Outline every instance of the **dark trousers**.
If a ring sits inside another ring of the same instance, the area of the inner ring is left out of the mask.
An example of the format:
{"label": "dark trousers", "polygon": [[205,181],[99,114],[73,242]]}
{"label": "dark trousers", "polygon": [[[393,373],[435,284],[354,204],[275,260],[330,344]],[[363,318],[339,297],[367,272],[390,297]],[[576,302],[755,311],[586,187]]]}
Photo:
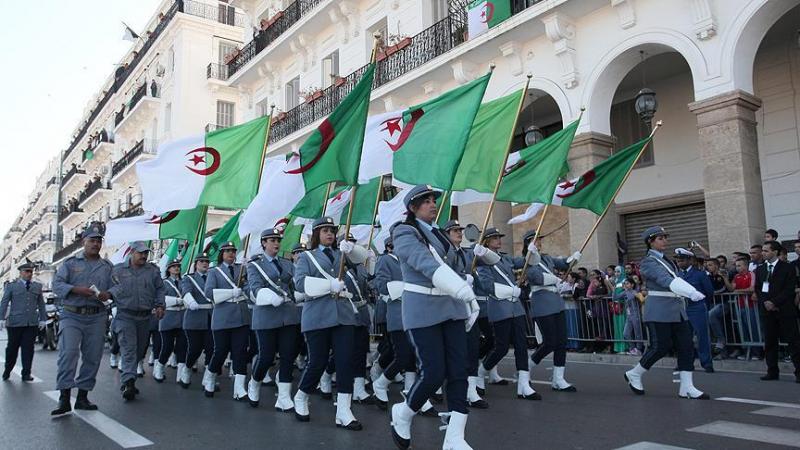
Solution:
{"label": "dark trousers", "polygon": [[22,377],[30,376],[33,357],[34,355],[34,345],[37,332],[37,326],[26,326],[22,327],[7,327],[8,341],[5,356],[5,373],[10,373],[13,369],[16,363],[18,354],[21,348],[22,358]]}
{"label": "dark trousers", "polygon": [[213,355],[209,369],[212,373],[221,374],[221,369],[228,354],[230,351],[234,374],[241,375],[247,375],[247,349],[250,330],[248,326],[242,326],[237,328],[218,330],[212,330],[214,346]]}
{"label": "dark trousers", "polygon": [[248,340],[247,355],[247,360],[248,362],[252,361],[255,356],[259,353],[259,347],[257,338],[255,330],[251,330],[249,334]]}
{"label": "dark trousers", "polygon": [[480,348],[480,337],[481,333],[479,328],[477,325],[472,327],[470,331],[467,334],[467,370],[468,376],[477,376],[478,373]]}
{"label": "dark trousers", "polygon": [[296,325],[295,332],[297,343],[297,347],[300,355],[307,356],[307,347],[303,333],[302,334],[300,325]]}
{"label": "dark trousers", "polygon": [[[377,361],[380,367],[385,369],[396,357],[395,352],[393,340],[393,334],[396,332],[387,332],[384,337],[379,344],[378,349],[379,353],[379,357]],[[404,337],[405,339],[405,335],[403,331],[399,331]]]}
{"label": "dark trousers", "polygon": [[354,341],[353,364],[354,377],[358,378],[362,378],[366,377],[366,358],[370,348],[369,333],[369,327],[359,326],[354,328]]}
{"label": "dark trousers", "polygon": [[[773,374],[777,375],[779,371],[778,363],[779,341],[784,341],[787,345],[787,350],[793,361],[795,368],[795,374],[800,375],[800,333],[798,329],[797,317],[793,310],[771,312],[761,311],[760,318],[764,333],[764,342],[765,360],[769,374]],[[794,307],[790,305],[784,308]]]}
{"label": "dark trousers", "polygon": [[495,346],[487,356],[484,362],[484,368],[490,370],[496,366],[508,352],[510,343],[514,348],[515,361],[517,370],[528,371],[527,352],[526,321],[525,316],[518,316],[493,323],[495,340]]}
{"label": "dark trousers", "polygon": [[174,352],[178,363],[186,363],[187,346],[186,335],[182,329],[171,329],[173,330],[162,331],[160,332],[162,344],[158,359],[161,364],[165,364],[168,362],[170,355]]}
{"label": "dark trousers", "polygon": [[120,351],[120,347],[119,345],[117,333],[112,330],[110,333],[111,336],[111,340],[110,353],[114,355],[119,355]]}
{"label": "dark trousers", "polygon": [[542,337],[542,343],[536,350],[531,357],[532,361],[537,365],[548,355],[553,352],[554,366],[559,367],[565,366],[566,358],[566,346],[567,342],[566,321],[565,311],[562,311],[558,313],[541,317],[536,317],[534,321],[538,324]]}
{"label": "dark trousers", "polygon": [[385,377],[392,381],[398,373],[405,371],[416,371],[413,349],[407,336],[404,331],[391,331],[391,339],[394,349],[394,359],[386,367],[383,373]]}
{"label": "dark trousers", "polygon": [[[156,330],[155,331],[151,330],[150,333],[150,340],[152,344],[152,354],[154,359],[158,359],[160,356],[162,345],[162,341],[160,332]],[[145,352],[146,354],[146,349]]]}
{"label": "dark trousers", "polygon": [[304,332],[307,344],[309,361],[300,379],[299,389],[308,394],[314,391],[328,363],[330,351],[333,349],[337,374],[337,392],[341,393],[352,394],[353,386],[353,372],[354,326],[348,325],[340,325],[332,327]]}
{"label": "dark trousers", "polygon": [[408,335],[419,361],[419,375],[410,392],[407,401],[410,408],[414,411],[419,411],[425,402],[447,381],[446,392],[448,410],[464,414],[468,413],[466,404],[467,390],[467,372],[466,368],[467,348],[467,337],[463,320],[449,320],[432,326],[408,330]]}
{"label": "dark trousers", "polygon": [[680,322],[646,322],[649,336],[649,343],[647,348],[640,361],[640,365],[648,370],[659,360],[673,350],[675,351],[677,358],[678,371],[693,371],[694,348],[692,337],[692,328],[689,320],[684,320]]}
{"label": "dark trousers", "polygon": [[194,366],[201,353],[205,352],[205,364],[209,366],[212,357],[214,348],[212,334],[210,330],[184,330],[187,342],[186,363],[188,367]]}
{"label": "dark trousers", "polygon": [[289,325],[278,328],[262,330],[255,330],[258,347],[258,358],[253,373],[254,380],[263,380],[269,368],[273,364],[276,352],[280,355],[280,360],[278,381],[288,383],[292,382],[293,363],[297,355],[296,325]]}
{"label": "dark trousers", "polygon": [[483,359],[495,345],[494,340],[494,334],[491,322],[489,321],[488,317],[484,317],[477,320],[477,324],[481,334],[484,339],[480,342],[479,351],[479,359]]}

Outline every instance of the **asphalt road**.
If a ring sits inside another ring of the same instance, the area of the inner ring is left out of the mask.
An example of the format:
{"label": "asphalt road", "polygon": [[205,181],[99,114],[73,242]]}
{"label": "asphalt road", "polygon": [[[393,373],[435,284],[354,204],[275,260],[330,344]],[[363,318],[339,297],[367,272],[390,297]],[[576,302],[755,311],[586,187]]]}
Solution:
{"label": "asphalt road", "polygon": [[[674,448],[707,449],[800,448],[800,385],[787,375],[777,382],[760,382],[756,373],[735,372],[696,373],[695,384],[713,396],[709,402],[679,399],[670,369],[654,368],[645,376],[646,396],[633,396],[621,376],[627,365],[568,362],[567,379],[578,387],[578,393],[559,393],[549,390],[549,361],[533,373],[534,386],[545,398],[540,402],[517,400],[514,382],[506,386],[490,386],[486,398],[491,405],[489,410],[471,410],[466,439],[476,449],[508,448],[571,449],[661,449]],[[107,366],[107,352],[91,399],[99,405],[100,411],[51,419],[48,412],[56,406],[54,389],[56,353],[37,350],[33,370],[38,382],[22,383],[18,372],[0,386],[0,449],[99,449],[144,446],[163,448],[257,448],[394,449],[389,430],[387,414],[370,405],[353,405],[354,414],[364,424],[364,431],[351,432],[335,428],[333,403],[313,395],[311,402],[312,422],[299,424],[292,415],[273,411],[275,388],[262,387],[262,406],[257,409],[231,399],[232,380],[222,376],[222,391],[210,400],[201,394],[200,373],[194,374],[192,386],[186,391],[174,383],[175,369],[168,369],[168,381],[159,385],[148,375],[137,383],[142,393],[136,401],[124,404],[119,392],[119,374]],[[438,429],[438,418],[416,417],[413,428],[413,448],[440,448],[443,435]],[[500,374],[510,378],[514,370],[508,357],[501,365]],[[392,400],[400,400],[400,385],[392,386]]]}

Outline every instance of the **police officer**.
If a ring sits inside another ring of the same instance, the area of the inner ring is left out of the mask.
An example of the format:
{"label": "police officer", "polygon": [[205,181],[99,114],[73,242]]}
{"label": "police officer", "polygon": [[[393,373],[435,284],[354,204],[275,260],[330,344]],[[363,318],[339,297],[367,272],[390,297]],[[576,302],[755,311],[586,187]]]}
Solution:
{"label": "police officer", "polygon": [[251,406],[258,407],[260,395],[260,387],[269,367],[273,364],[276,353],[280,354],[280,363],[277,382],[278,398],[274,408],[279,411],[290,411],[294,408],[291,393],[293,362],[297,354],[297,346],[296,331],[299,318],[292,294],[291,284],[293,275],[293,263],[278,256],[282,239],[282,234],[280,228],[268,228],[261,233],[261,245],[264,252],[249,262],[247,268],[250,296],[255,304],[252,311],[252,329],[256,334],[258,350],[257,362],[253,369],[252,377],[248,385],[248,396]]}
{"label": "police officer", "polygon": [[329,353],[333,349],[337,374],[337,395],[336,426],[350,430],[361,430],[362,426],[354,417],[350,408],[353,389],[353,367],[354,327],[358,325],[357,310],[352,301],[352,294],[345,289],[344,281],[337,279],[341,258],[346,257],[353,263],[363,263],[368,256],[365,249],[345,240],[338,249],[336,237],[337,227],[331,217],[321,217],[312,223],[312,235],[308,251],[301,253],[295,264],[295,289],[306,296],[300,325],[308,346],[309,360],[301,378],[297,392],[294,397],[295,417],[302,422],[310,421],[308,395],[315,389],[329,360]]}
{"label": "police officer", "polygon": [[696,302],[704,300],[705,296],[677,274],[678,269],[674,262],[665,256],[668,245],[668,234],[662,226],[653,226],[643,231],[642,238],[648,249],[646,256],[640,261],[640,272],[648,292],[647,303],[643,313],[643,320],[648,330],[649,345],[639,363],[624,374],[632,391],[639,396],[645,393],[641,377],[656,362],[673,349],[676,353],[680,379],[679,396],[683,398],[698,399],[709,399],[708,395],[693,386],[693,354],[692,329],[686,312],[685,299]]}
{"label": "police officer", "polygon": [[402,307],[403,325],[410,338],[419,359],[420,370],[424,375],[416,380],[406,401],[393,405],[391,412],[392,435],[398,447],[405,449],[411,445],[411,426],[413,417],[435,390],[447,381],[447,403],[449,420],[443,447],[463,449],[470,448],[463,437],[468,413],[466,401],[467,395],[467,330],[471,328],[479,313],[479,308],[473,291],[466,280],[456,271],[457,261],[455,248],[442,231],[437,228],[434,221],[437,214],[436,200],[441,194],[426,185],[416,185],[404,198],[407,214],[406,220],[395,227],[392,233],[396,253],[400,261],[404,284]]}
{"label": "police officer", "polygon": [[[369,332],[372,323],[369,310],[368,282],[369,274],[364,264],[357,264],[345,259],[344,281],[347,291],[353,295],[352,301],[358,310],[357,315],[357,324],[354,329],[354,340],[353,363],[354,383],[352,400],[358,403],[372,404],[372,398],[366,389],[366,360],[370,349]],[[354,235],[350,234],[346,237],[348,242],[357,245]]]}
{"label": "police officer", "polygon": [[183,329],[186,335],[187,345],[186,363],[181,374],[179,370],[180,385],[186,389],[190,385],[192,370],[201,353],[205,354],[205,366],[209,365],[213,352],[213,341],[210,328],[213,304],[205,295],[204,288],[208,277],[209,257],[207,253],[201,253],[194,259],[194,272],[183,277],[180,284],[181,293],[188,310],[184,311],[183,324]]}
{"label": "police officer", "polygon": [[[521,290],[514,271],[523,267],[525,261],[521,258],[512,258],[502,254],[499,261],[491,266],[478,267],[481,283],[489,293],[488,314],[495,333],[495,346],[480,365],[479,376],[486,374],[496,366],[508,352],[509,344],[513,345],[517,372],[517,397],[522,399],[537,400],[542,398],[530,387],[530,376],[528,365],[526,322],[527,318],[524,307],[520,301]],[[502,245],[503,234],[496,228],[488,228],[484,234],[484,243],[489,250],[499,252]]]}
{"label": "police officer", "polygon": [[531,374],[535,367],[545,357],[552,352],[554,364],[551,385],[554,391],[575,392],[576,388],[567,382],[564,378],[567,340],[565,306],[564,300],[560,295],[556,286],[561,279],[553,273],[557,270],[567,270],[573,262],[577,263],[582,255],[578,251],[566,258],[559,258],[544,254],[540,254],[538,248],[541,243],[541,238],[536,235],[535,231],[530,231],[523,236],[523,245],[527,252],[525,257],[530,259],[526,275],[527,281],[531,289],[532,315],[542,334],[542,343],[533,354],[529,365]]}
{"label": "police officer", "polygon": [[211,364],[206,369],[203,380],[204,392],[207,397],[213,397],[217,378],[229,352],[231,355],[234,382],[233,399],[238,400],[245,400],[247,396],[246,382],[247,366],[247,355],[250,331],[251,313],[248,307],[248,300],[240,284],[243,268],[241,264],[236,262],[237,249],[233,242],[227,242],[220,247],[217,266],[210,270],[204,289],[206,297],[214,302],[211,326],[213,336],[214,348]]}
{"label": "police officer", "polygon": [[3,381],[8,380],[16,362],[18,353],[21,347],[22,359],[22,380],[28,382],[33,381],[31,370],[34,353],[34,346],[37,330],[45,329],[46,315],[45,305],[42,293],[42,284],[31,280],[36,266],[28,260],[18,267],[20,278],[8,284],[4,287],[2,299],[0,303],[0,331],[6,326],[8,337],[5,359],[5,368],[2,375]]}
{"label": "police officer", "polygon": [[[113,265],[99,254],[102,247],[105,228],[102,222],[91,222],[82,234],[83,250],[73,257],[68,258],[57,270],[53,283],[53,291],[61,300],[63,307],[59,320],[59,348],[57,383],[57,388],[60,392],[59,406],[50,413],[55,416],[65,414],[71,411],[70,400],[71,389],[77,387],[78,395],[75,404],[76,409],[96,410],[97,406],[89,401],[87,395],[94,387],[102,356],[108,315],[105,303],[110,299],[111,275]],[[76,373],[79,359],[81,363],[80,370]]]}
{"label": "police officer", "polygon": [[164,369],[173,351],[177,362],[176,382],[182,385],[182,375],[186,367],[186,359],[187,345],[186,336],[183,330],[183,318],[185,314],[186,307],[180,287],[181,281],[181,263],[178,259],[168,262],[167,269],[167,277],[163,280],[166,291],[165,298],[165,315],[159,322],[159,328],[162,344],[160,355],[155,363],[153,374],[154,379],[158,382],[163,382],[165,377]]}
{"label": "police officer", "polygon": [[154,314],[157,319],[161,320],[165,313],[165,287],[158,267],[147,261],[150,249],[146,243],[138,241],[131,244],[132,253],[128,261],[115,265],[113,271],[111,293],[117,308],[117,314],[114,320],[114,331],[117,333],[120,347],[122,373],[121,377],[123,398],[127,401],[133,400],[138,393],[135,386],[137,361],[144,358],[147,347],[150,316]]}

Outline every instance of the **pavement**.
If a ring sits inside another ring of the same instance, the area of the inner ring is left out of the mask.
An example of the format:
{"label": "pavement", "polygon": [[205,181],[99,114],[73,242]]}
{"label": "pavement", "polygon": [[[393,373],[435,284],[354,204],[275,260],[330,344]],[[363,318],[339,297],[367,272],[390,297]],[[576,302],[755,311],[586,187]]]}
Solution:
{"label": "pavement", "polygon": [[[549,360],[533,372],[534,387],[544,398],[540,402],[517,400],[515,383],[504,386],[488,386],[489,410],[470,410],[466,439],[474,449],[510,448],[565,449],[757,449],[800,448],[800,386],[788,372],[779,381],[765,382],[758,380],[759,370],[737,371],[718,370],[714,375],[696,371],[695,384],[713,397],[708,401],[680,400],[670,367],[654,367],[645,377],[646,396],[634,396],[622,378],[629,362],[612,358],[583,356],[583,362],[571,354],[565,377],[579,389],[576,393],[552,392],[548,381],[552,370]],[[372,405],[353,405],[353,411],[365,429],[355,433],[334,427],[335,405],[314,395],[311,400],[311,423],[298,423],[291,414],[274,411],[275,388],[262,387],[260,409],[231,399],[232,379],[221,377],[221,391],[212,399],[204,398],[200,384],[201,373],[194,374],[192,386],[186,391],[174,383],[175,369],[167,369],[167,381],[158,385],[149,374],[136,383],[142,393],[135,402],[124,403],[119,392],[119,373],[109,368],[107,351],[91,399],[101,408],[96,412],[82,412],[52,420],[48,412],[56,406],[55,380],[57,352],[37,350],[33,368],[35,383],[22,383],[18,370],[9,381],[0,383],[0,449],[43,449],[186,448],[213,447],[230,449],[257,448],[393,449],[387,413]],[[436,418],[416,417],[413,426],[413,449],[440,448],[443,436]],[[501,363],[500,374],[513,379],[513,361],[508,357]],[[391,401],[400,401],[400,384],[391,388]]]}

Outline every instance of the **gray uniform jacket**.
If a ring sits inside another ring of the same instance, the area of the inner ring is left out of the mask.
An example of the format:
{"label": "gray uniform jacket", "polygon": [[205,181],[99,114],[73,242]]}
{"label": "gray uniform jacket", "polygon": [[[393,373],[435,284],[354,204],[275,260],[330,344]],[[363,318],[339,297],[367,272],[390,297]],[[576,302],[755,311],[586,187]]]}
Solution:
{"label": "gray uniform jacket", "polygon": [[[226,302],[215,304],[213,310],[211,328],[213,331],[236,328],[243,326],[249,326],[251,322],[251,313],[248,307],[248,301],[243,301],[236,303]],[[213,289],[232,289],[231,285],[219,271],[224,270],[229,279],[228,266],[224,263],[222,263],[208,271],[208,278],[204,287],[206,297],[213,300]],[[230,280],[234,283],[238,283],[243,265],[234,262],[234,277]],[[241,291],[245,292],[244,287]]]}
{"label": "gray uniform jacket", "polygon": [[[515,286],[517,281],[514,269],[521,268],[525,261],[520,258],[512,258],[506,255],[502,255],[500,260],[495,266],[482,266],[478,268],[481,285],[485,287],[489,294],[488,309],[488,318],[490,322],[495,322],[525,315],[523,306],[519,299],[498,299],[495,292],[495,283],[504,285]],[[498,269],[502,274],[498,273]]]}
{"label": "gray uniform jacket", "polygon": [[675,277],[667,268],[677,275],[677,268],[673,262],[652,250],[648,250],[647,256],[640,261],[640,272],[647,287],[648,294],[644,308],[643,317],[643,322],[680,322],[689,318],[686,313],[684,299],[672,296],[658,295],[654,292],[670,292],[669,286]]}
{"label": "gray uniform jacket", "polygon": [[[313,298],[306,296],[303,307],[301,326],[301,331],[304,332],[333,327],[339,325],[358,325],[352,303],[344,297],[335,298],[330,294]],[[334,259],[333,264],[323,251],[321,247],[301,253],[295,264],[294,284],[297,291],[305,293],[305,277],[326,278],[311,261],[311,256],[315,259],[323,270],[331,277],[337,277],[341,252],[333,250]]]}
{"label": "gray uniform jacket", "polygon": [[[400,262],[396,255],[392,254],[384,254],[377,261],[375,272],[375,277],[373,281],[375,288],[383,298],[388,299],[389,292],[387,286],[388,282],[393,281],[402,281],[403,279]],[[377,302],[376,308],[383,304],[383,309],[385,312],[385,320],[387,332],[398,331],[403,331],[402,312],[402,298],[396,300],[387,302],[382,299]],[[380,312],[376,312],[376,318],[380,319]]]}
{"label": "gray uniform jacket", "polygon": [[74,286],[84,287],[96,286],[100,291],[108,291],[112,284],[111,276],[113,265],[107,259],[101,258],[93,261],[86,259],[82,251],[75,256],[69,258],[57,269],[53,283],[53,291],[60,300],[62,305],[77,307],[93,307],[104,306],[97,299],[69,293]]}
{"label": "gray uniform jacket", "polygon": [[[473,290],[477,298],[480,309],[479,318],[488,318],[488,293],[477,273],[479,268],[485,265],[482,260],[478,259],[475,273],[471,274],[474,280],[473,285]],[[472,267],[472,262],[475,258],[473,248],[469,247],[460,247],[456,249],[456,254],[459,268],[458,273],[464,275],[469,274]]]}
{"label": "gray uniform jacket", "polygon": [[37,326],[39,321],[46,321],[46,314],[45,305],[42,293],[42,284],[34,281],[30,281],[30,288],[26,289],[25,280],[19,279],[13,282],[8,283],[5,287],[0,305],[0,320],[6,320],[6,327],[20,327]]}
{"label": "gray uniform jacket", "polygon": [[165,307],[165,289],[163,280],[160,275],[160,269],[153,264],[147,263],[141,267],[137,268],[132,267],[129,261],[115,265],[112,272],[112,287],[108,290],[112,295],[117,308],[117,317],[123,317],[135,320],[150,320],[150,316],[134,316],[126,313],[126,311],[149,311],[156,307]]}
{"label": "gray uniform jacket", "polygon": [[[179,310],[167,310],[162,318],[159,322],[159,331],[167,331],[175,329],[182,329],[183,325],[184,307]],[[180,282],[169,278],[164,279],[165,295],[182,298],[182,294],[179,286]]]}
{"label": "gray uniform jacket", "polygon": [[[457,258],[454,247],[440,230],[428,231],[423,224],[411,225],[402,223],[395,226],[392,236],[396,254],[400,260],[404,283],[416,285],[425,288],[433,288],[432,279],[433,275],[440,265],[431,253],[429,244],[443,261],[459,274]],[[404,290],[402,298],[402,314],[404,329],[407,330],[432,326],[450,320],[464,320],[468,318],[467,306],[463,301],[444,295],[432,295]]]}
{"label": "gray uniform jacket", "polygon": [[564,300],[558,293],[555,285],[549,286],[543,286],[543,273],[550,273],[554,275],[554,270],[566,270],[569,266],[565,258],[559,258],[546,255],[541,255],[541,260],[540,264],[530,264],[526,274],[528,283],[531,287],[532,317],[542,317],[559,313],[564,310],[565,305]]}
{"label": "gray uniform jacket", "polygon": [[[202,274],[198,272],[194,272],[183,277],[180,284],[181,294],[185,296],[190,293],[196,302],[201,305],[212,304],[206,297],[203,290],[206,282],[203,278]],[[210,321],[212,309],[199,309],[193,311],[187,308],[183,317],[183,330],[209,330]],[[191,280],[194,280],[201,290],[199,290]]]}
{"label": "gray uniform jacket", "polygon": [[369,303],[368,290],[368,274],[366,269],[362,263],[353,267],[351,266],[344,275],[344,280],[348,290],[353,296],[352,301],[355,303],[363,303],[358,307],[358,312],[356,318],[357,322],[357,326],[364,327],[369,327],[371,323],[368,304]]}
{"label": "gray uniform jacket", "polygon": [[[270,283],[266,281],[255,265],[259,266],[269,278],[287,294],[291,297],[291,290],[290,286],[293,275],[293,266],[290,261],[277,257],[272,261],[277,261],[281,268],[280,274],[274,263],[264,255],[260,255],[255,259],[250,261],[247,266],[247,275],[251,297],[253,302],[261,289],[268,289],[273,291],[282,298],[284,294],[274,289]],[[252,330],[274,329],[289,325],[295,325],[300,322],[294,301],[290,301],[277,306],[268,305],[262,306],[253,306],[252,315]]]}

